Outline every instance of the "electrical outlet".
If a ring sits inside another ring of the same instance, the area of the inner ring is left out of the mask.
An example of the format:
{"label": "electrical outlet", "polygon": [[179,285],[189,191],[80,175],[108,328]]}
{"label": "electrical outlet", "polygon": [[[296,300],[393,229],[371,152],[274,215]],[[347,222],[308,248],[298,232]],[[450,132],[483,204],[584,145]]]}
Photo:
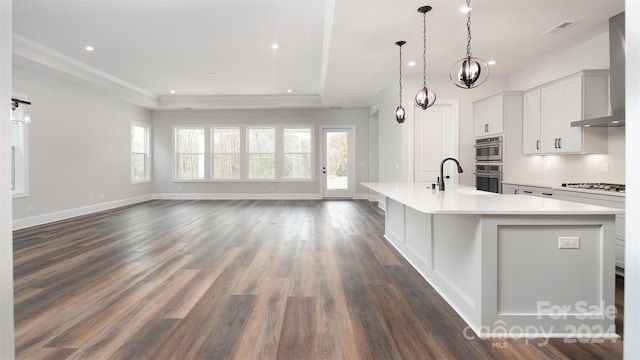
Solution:
{"label": "electrical outlet", "polygon": [[558,237],[558,248],[561,249],[579,249],[580,247],[580,238],[578,237]]}

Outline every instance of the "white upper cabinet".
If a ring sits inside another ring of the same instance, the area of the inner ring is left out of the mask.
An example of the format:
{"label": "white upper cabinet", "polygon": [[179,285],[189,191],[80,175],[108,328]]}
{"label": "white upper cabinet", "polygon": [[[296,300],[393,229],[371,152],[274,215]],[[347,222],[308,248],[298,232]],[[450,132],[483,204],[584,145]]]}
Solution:
{"label": "white upper cabinet", "polygon": [[607,153],[607,128],[593,128],[571,127],[571,122],[596,117],[607,115],[609,99],[608,92],[608,70],[590,70],[577,73],[530,90],[526,91],[524,95],[523,118],[523,154],[602,153]]}
{"label": "white upper cabinet", "polygon": [[523,154],[536,154],[541,152],[540,128],[541,126],[540,101],[540,89],[536,88],[525,92],[523,95]]}
{"label": "white upper cabinet", "polygon": [[502,94],[498,94],[473,103],[473,111],[475,134],[476,137],[482,137],[502,134],[504,130],[504,106]]}

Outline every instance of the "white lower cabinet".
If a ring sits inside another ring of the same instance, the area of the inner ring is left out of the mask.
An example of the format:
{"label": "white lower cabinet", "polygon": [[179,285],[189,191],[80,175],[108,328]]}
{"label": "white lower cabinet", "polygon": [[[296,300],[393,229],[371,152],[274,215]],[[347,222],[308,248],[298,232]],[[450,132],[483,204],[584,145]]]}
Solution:
{"label": "white lower cabinet", "polygon": [[503,182],[502,189],[502,194],[518,194],[518,186],[516,185],[508,184],[504,184]]}
{"label": "white lower cabinet", "polygon": [[[624,209],[625,207],[625,196],[620,196],[580,192],[568,190],[556,190],[555,194],[558,199],[603,206]],[[615,252],[616,256],[615,260],[616,266],[616,272],[621,275],[624,275],[625,259],[625,215],[616,215],[616,248]]]}
{"label": "white lower cabinet", "polygon": [[503,183],[502,188],[502,194],[521,194],[534,196],[545,197],[554,197],[554,189],[546,187],[530,186],[513,184]]}
{"label": "white lower cabinet", "polygon": [[[621,209],[625,209],[625,196],[620,196],[585,192],[547,187],[530,186],[511,183],[502,183],[502,194],[520,194],[543,197],[552,197],[556,199],[609,207]],[[615,257],[616,273],[620,275],[624,275],[625,259],[625,215],[616,215],[616,221],[615,234],[616,238]]]}

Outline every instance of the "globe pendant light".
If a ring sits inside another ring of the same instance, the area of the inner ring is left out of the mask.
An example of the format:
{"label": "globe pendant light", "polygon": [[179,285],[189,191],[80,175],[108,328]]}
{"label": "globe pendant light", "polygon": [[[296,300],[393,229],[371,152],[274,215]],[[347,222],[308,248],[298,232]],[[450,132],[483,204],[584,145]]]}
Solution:
{"label": "globe pendant light", "polygon": [[433,8],[430,6],[421,6],[417,11],[423,14],[423,88],[416,94],[415,99],[415,104],[424,111],[435,103],[436,99],[436,94],[431,90],[427,88],[426,79],[426,13],[430,11]]}
{"label": "globe pendant light", "polygon": [[450,73],[450,78],[455,85],[461,88],[468,89],[474,88],[482,84],[489,77],[489,69],[487,63],[482,59],[473,57],[471,53],[471,13],[470,0],[466,0],[467,22],[467,41],[466,56],[455,63],[452,67]]}
{"label": "globe pendant light", "polygon": [[407,42],[403,41],[398,41],[395,43],[399,48],[399,105],[396,109],[395,114],[396,121],[401,124],[405,122],[406,114],[405,110],[402,106],[402,52],[401,47]]}

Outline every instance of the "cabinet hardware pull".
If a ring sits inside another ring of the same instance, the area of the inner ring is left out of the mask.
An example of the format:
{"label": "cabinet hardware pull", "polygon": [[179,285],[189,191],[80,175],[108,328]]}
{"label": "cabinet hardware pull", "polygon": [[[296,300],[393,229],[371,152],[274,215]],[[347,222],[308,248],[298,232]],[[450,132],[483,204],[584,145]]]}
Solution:
{"label": "cabinet hardware pull", "polygon": [[537,140],[536,143],[536,150],[540,150],[540,140]]}
{"label": "cabinet hardware pull", "polygon": [[532,192],[531,191],[523,190],[524,193],[528,194],[532,194]]}
{"label": "cabinet hardware pull", "polygon": [[484,127],[485,133],[489,131],[488,129],[489,125],[490,124],[485,124]]}
{"label": "cabinet hardware pull", "polygon": [[542,195],[550,196],[554,195],[551,193],[542,193]]}
{"label": "cabinet hardware pull", "polygon": [[554,148],[557,149],[558,149],[558,138],[555,138],[554,143]]}
{"label": "cabinet hardware pull", "polygon": [[561,139],[563,138],[558,138],[558,149],[561,149],[562,148],[561,143]]}

